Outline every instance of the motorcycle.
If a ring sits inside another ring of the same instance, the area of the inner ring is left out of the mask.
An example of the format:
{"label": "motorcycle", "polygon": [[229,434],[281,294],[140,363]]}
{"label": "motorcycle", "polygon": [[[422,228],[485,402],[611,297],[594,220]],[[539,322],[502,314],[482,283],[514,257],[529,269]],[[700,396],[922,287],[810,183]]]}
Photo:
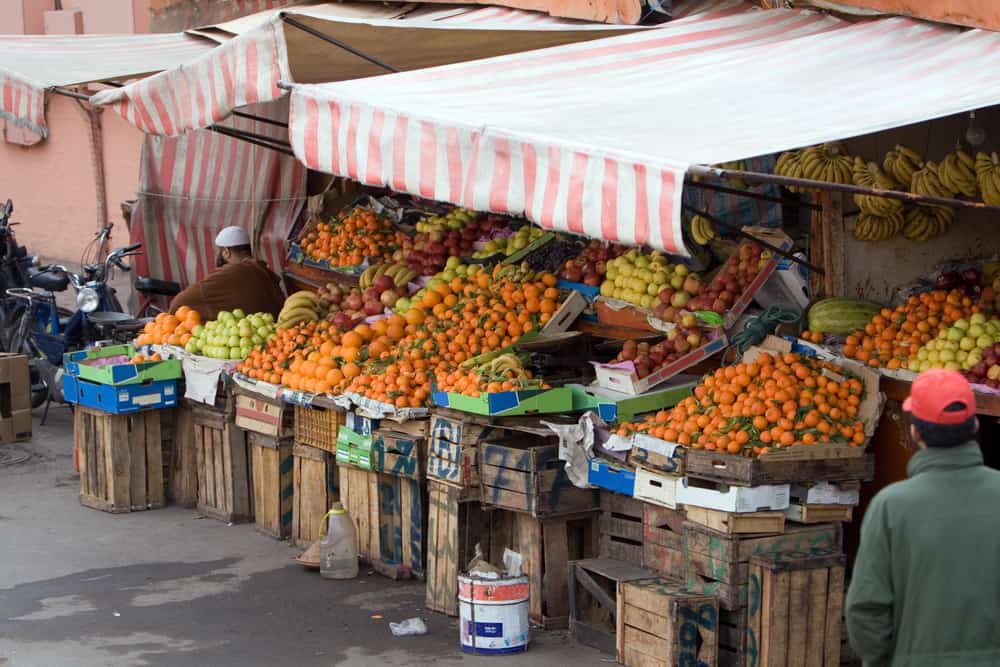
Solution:
{"label": "motorcycle", "polygon": [[38,257],[28,254],[26,247],[18,244],[12,227],[20,224],[10,220],[14,210],[13,202],[9,198],[0,209],[0,290],[18,287],[26,287],[30,286],[29,275],[38,265]]}
{"label": "motorcycle", "polygon": [[[5,349],[12,352],[20,352],[28,355],[32,386],[32,407],[36,408],[48,400],[64,402],[62,391],[62,360],[65,352],[89,347],[99,342],[126,342],[134,337],[145,323],[125,312],[114,290],[108,283],[114,268],[127,272],[131,268],[122,260],[137,253],[142,244],[132,244],[110,252],[104,262],[84,265],[82,276],[59,265],[41,267],[29,275],[30,287],[7,288],[6,294],[11,303],[3,330],[6,334]],[[66,291],[71,285],[76,293],[76,312],[70,312],[57,306],[55,293]],[[102,247],[111,233],[109,224],[97,235]]]}

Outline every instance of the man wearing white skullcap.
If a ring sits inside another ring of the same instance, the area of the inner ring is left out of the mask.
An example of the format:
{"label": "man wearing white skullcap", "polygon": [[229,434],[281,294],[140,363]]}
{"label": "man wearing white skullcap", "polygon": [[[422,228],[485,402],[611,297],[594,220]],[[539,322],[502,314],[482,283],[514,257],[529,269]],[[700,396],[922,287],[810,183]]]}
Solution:
{"label": "man wearing white skullcap", "polygon": [[242,227],[230,226],[221,230],[216,237],[215,244],[218,249],[216,261],[217,269],[201,281],[190,286],[175,297],[169,306],[172,313],[183,305],[199,312],[204,321],[215,319],[220,311],[240,309],[247,313],[268,312],[277,317],[284,300],[279,278],[264,263],[252,257],[250,236]]}

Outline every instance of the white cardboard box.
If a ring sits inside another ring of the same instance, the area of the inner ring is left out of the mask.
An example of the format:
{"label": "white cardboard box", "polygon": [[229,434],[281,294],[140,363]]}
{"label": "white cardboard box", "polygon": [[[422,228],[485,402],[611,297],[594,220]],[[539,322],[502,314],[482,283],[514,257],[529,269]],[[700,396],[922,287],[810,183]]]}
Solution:
{"label": "white cardboard box", "polygon": [[636,476],[633,497],[644,501],[671,509],[676,509],[678,505],[677,491],[681,477],[647,470],[639,467],[636,471]]}
{"label": "white cardboard box", "polygon": [[835,483],[831,482],[820,482],[809,486],[793,485],[791,489],[791,497],[796,503],[805,504],[832,505],[857,505],[859,501],[860,484],[856,482]]}
{"label": "white cardboard box", "polygon": [[691,485],[689,478],[684,477],[676,484],[676,503],[683,505],[690,505],[729,512],[742,513],[770,510],[784,510],[790,505],[790,484],[744,487],[720,485],[718,489]]}

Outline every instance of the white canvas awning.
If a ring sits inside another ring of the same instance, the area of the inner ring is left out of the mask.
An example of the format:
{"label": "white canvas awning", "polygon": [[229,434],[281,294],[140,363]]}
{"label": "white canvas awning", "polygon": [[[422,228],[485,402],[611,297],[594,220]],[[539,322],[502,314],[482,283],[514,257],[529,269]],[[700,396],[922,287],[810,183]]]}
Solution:
{"label": "white canvas awning", "polygon": [[310,168],[475,209],[525,215],[545,227],[626,243],[648,244],[670,252],[685,253],[681,233],[681,191],[688,166],[736,160],[897,127],[1000,103],[1000,33],[959,29],[899,17],[852,23],[813,11],[777,9],[701,13],[654,30],[578,44],[425,70],[330,84],[294,86],[291,103],[290,136],[295,154]]}
{"label": "white canvas awning", "polygon": [[496,7],[452,7],[346,2],[305,5],[264,13],[194,31],[221,42],[219,47],[195,60],[120,89],[103,91],[92,98],[94,104],[110,106],[146,133],[172,135],[218,122],[240,106],[274,100],[286,93],[277,86],[279,79],[305,83],[335,81],[384,74],[387,70],[282,20],[282,14],[399,70],[411,70],[599,38],[642,28],[589,23],[555,18],[543,14]]}
{"label": "white canvas awning", "polygon": [[0,35],[0,116],[20,127],[25,127],[42,136],[48,135],[45,117],[45,95],[47,90],[59,86],[69,86],[91,82],[132,78],[169,69],[190,61],[214,49],[215,45],[211,41],[195,36],[179,33],[151,35],[113,35],[36,36]]}

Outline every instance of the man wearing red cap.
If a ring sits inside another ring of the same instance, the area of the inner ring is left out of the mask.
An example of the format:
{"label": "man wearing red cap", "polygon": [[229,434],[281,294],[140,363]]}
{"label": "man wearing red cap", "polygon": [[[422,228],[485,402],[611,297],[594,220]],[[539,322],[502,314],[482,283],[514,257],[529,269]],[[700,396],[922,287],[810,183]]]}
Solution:
{"label": "man wearing red cap", "polygon": [[1000,478],[1000,472],[986,467],[976,436],[978,429],[973,392],[965,378],[956,371],[936,369],[918,375],[903,408],[911,417],[910,435],[918,450],[908,464],[909,478],[883,489],[871,502],[863,519],[860,545],[846,601],[846,621],[851,644],[867,666],[947,667],[953,665],[1000,665]]}
{"label": "man wearing red cap", "polygon": [[243,310],[247,314],[262,312],[270,313],[277,317],[283,305],[284,299],[279,278],[265,264],[252,256],[250,237],[242,227],[230,226],[221,230],[214,241],[218,251],[216,260],[217,270],[175,296],[170,305],[172,313],[182,306],[186,306],[198,312],[203,321],[215,319],[221,311]]}

